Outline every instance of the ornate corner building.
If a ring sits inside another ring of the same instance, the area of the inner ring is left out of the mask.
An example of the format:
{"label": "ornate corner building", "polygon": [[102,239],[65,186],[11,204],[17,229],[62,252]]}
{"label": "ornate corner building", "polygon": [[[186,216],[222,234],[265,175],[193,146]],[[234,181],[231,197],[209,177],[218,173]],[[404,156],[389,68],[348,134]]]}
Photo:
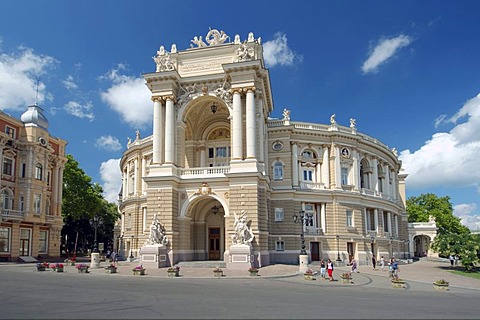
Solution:
{"label": "ornate corner building", "polygon": [[1,170],[0,261],[16,261],[20,258],[27,262],[29,258],[43,256],[60,257],[60,241],[63,222],[61,211],[62,200],[63,170],[66,162],[65,153],[66,142],[49,134],[48,129],[48,122],[41,108],[35,104],[28,107],[27,111],[23,113],[20,120],[14,118],[0,111],[0,150],[2,165]]}
{"label": "ornate corner building", "polygon": [[[311,261],[326,259],[348,261],[353,258],[363,264],[373,256],[402,256],[407,237],[407,216],[405,208],[405,178],[396,151],[374,138],[358,132],[355,119],[351,119],[349,126],[340,126],[332,114],[329,125],[292,121],[290,110],[283,110],[283,119],[271,119],[269,115],[274,108],[269,73],[264,64],[261,39],[250,33],[243,42],[237,34],[233,40],[222,31],[211,29],[205,38],[195,36],[189,49],[178,51],[174,43],[169,53],[162,45],[154,58],[157,71],[143,75],[151,94],[153,113],[153,135],[143,138],[137,133],[135,140],[129,141],[120,163],[123,179],[118,208],[122,216],[117,245],[124,255],[136,256],[149,237],[149,226],[155,214],[161,222],[169,239],[168,256],[172,264],[182,261],[209,260],[231,261],[230,248],[235,241],[235,217],[245,213],[246,223],[253,236],[251,264],[297,263],[302,242]],[[294,222],[293,214],[304,216],[301,224]]]}

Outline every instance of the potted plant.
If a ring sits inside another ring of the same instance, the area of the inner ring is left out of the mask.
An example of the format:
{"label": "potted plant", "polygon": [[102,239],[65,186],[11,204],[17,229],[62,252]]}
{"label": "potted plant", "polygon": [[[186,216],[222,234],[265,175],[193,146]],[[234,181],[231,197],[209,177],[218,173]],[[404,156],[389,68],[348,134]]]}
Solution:
{"label": "potted plant", "polygon": [[89,265],[82,263],[80,264],[79,264],[75,266],[77,269],[79,273],[89,273],[88,268],[89,270]]}
{"label": "potted plant", "polygon": [[168,277],[179,277],[179,275],[180,267],[178,266],[174,266],[176,267],[169,267],[167,270]]}
{"label": "potted plant", "polygon": [[64,264],[65,263],[70,266],[75,266],[75,260],[73,260],[68,258],[64,260]]}
{"label": "potted plant", "polygon": [[396,275],[391,279],[391,284],[393,288],[404,288],[406,283],[405,280],[401,279]]}
{"label": "potted plant", "polygon": [[248,270],[250,274],[250,276],[258,276],[259,269],[255,267],[250,267]]}
{"label": "potted plant", "polygon": [[440,280],[436,280],[433,284],[435,290],[444,291],[448,291],[449,289],[449,282],[444,279],[438,279]]}
{"label": "potted plant", "polygon": [[217,267],[213,269],[214,277],[222,277],[223,275],[223,270],[221,268]]}
{"label": "potted plant", "polygon": [[105,267],[105,272],[108,273],[116,273],[117,271],[117,266],[115,266],[112,262],[110,265]]}
{"label": "potted plant", "polygon": [[51,267],[53,271],[59,272],[63,272],[64,270],[64,265],[61,263],[57,263],[53,264],[50,264],[50,269]]}
{"label": "potted plant", "polygon": [[140,266],[137,266],[132,269],[133,273],[133,275],[145,275],[145,267],[144,269],[142,265],[138,265]]}
{"label": "potted plant", "polygon": [[307,280],[315,280],[314,275],[314,271],[310,268],[306,270],[304,274],[304,279]]}
{"label": "potted plant", "polygon": [[342,280],[342,283],[352,283],[352,276],[350,272],[344,272],[346,273],[342,273],[340,276]]}
{"label": "potted plant", "polygon": [[42,263],[37,263],[36,265],[37,271],[45,271],[46,269],[47,267],[48,269],[48,263],[44,262]]}

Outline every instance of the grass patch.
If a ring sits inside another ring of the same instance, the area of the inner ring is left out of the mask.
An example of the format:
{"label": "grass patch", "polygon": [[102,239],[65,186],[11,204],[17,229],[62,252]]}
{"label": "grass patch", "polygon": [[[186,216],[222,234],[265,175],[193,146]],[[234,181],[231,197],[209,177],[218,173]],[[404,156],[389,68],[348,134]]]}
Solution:
{"label": "grass patch", "polygon": [[449,270],[451,273],[467,277],[471,278],[478,279],[480,280],[480,272],[476,271],[472,272],[468,272],[459,270]]}

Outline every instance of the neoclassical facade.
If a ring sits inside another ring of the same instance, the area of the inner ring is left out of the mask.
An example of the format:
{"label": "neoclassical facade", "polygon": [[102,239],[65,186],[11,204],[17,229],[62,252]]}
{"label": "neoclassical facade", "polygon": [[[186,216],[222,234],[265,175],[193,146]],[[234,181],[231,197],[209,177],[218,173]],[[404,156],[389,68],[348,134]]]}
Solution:
{"label": "neoclassical facade", "polygon": [[[178,51],[174,43],[169,53],[162,45],[154,58],[156,72],[143,74],[151,94],[153,113],[153,134],[142,139],[137,131],[136,139],[129,141],[120,163],[123,179],[119,205],[122,226],[117,232],[119,250],[126,256],[136,256],[149,237],[149,226],[155,214],[160,220],[168,237],[168,256],[172,264],[182,261],[209,260],[230,261],[229,251],[235,236],[235,217],[244,214],[249,228],[253,234],[251,263],[260,266],[275,263],[297,263],[302,242],[301,237],[303,231],[304,243],[310,262],[328,258],[345,262],[354,258],[364,265],[373,256],[402,256],[407,238],[407,216],[405,208],[405,174],[401,174],[401,163],[395,151],[375,138],[358,132],[354,118],[347,127],[338,124],[333,113],[328,124],[298,122],[291,120],[291,111],[284,109],[282,119],[269,118],[274,107],[268,69],[264,66],[262,42],[251,33],[243,41],[238,34],[231,40],[225,32],[211,29],[205,37],[194,37],[188,50]],[[303,224],[293,222],[293,214],[304,217]]]}
{"label": "neoclassical facade", "polygon": [[16,261],[20,258],[26,261],[30,261],[41,256],[56,258],[60,256],[60,240],[63,223],[61,212],[62,199],[63,171],[66,163],[65,150],[67,142],[50,134],[48,130],[48,122],[41,108],[35,103],[24,112],[19,120],[0,111],[0,152],[2,164],[0,202],[1,206],[0,225],[0,260],[7,261]]}

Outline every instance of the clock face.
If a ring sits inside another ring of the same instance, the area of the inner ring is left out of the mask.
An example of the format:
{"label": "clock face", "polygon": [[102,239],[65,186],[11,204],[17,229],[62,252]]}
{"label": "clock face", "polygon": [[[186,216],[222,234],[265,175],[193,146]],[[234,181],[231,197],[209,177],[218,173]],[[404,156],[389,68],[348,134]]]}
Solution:
{"label": "clock face", "polygon": [[345,147],[344,146],[341,150],[341,155],[344,157],[348,158],[350,155],[349,149]]}

